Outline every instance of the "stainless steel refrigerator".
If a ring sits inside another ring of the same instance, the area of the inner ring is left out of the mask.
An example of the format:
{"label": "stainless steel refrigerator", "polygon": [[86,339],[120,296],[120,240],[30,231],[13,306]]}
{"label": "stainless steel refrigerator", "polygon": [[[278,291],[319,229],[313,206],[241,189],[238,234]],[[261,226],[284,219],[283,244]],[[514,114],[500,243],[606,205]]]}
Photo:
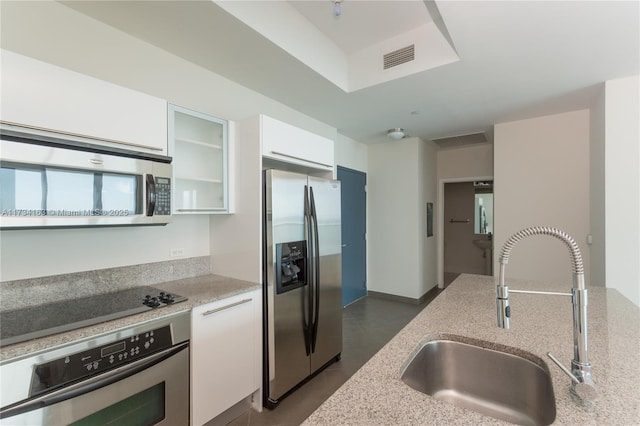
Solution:
{"label": "stainless steel refrigerator", "polygon": [[281,399],[324,367],[341,357],[342,345],[341,264],[341,221],[340,182],[279,170],[265,170],[263,174],[263,245],[264,361],[263,406],[274,408]]}

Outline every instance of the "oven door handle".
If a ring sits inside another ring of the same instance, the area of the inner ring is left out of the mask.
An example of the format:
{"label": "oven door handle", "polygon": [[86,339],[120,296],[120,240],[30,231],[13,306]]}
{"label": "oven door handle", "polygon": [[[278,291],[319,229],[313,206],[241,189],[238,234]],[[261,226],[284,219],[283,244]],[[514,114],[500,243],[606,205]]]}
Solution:
{"label": "oven door handle", "polygon": [[43,408],[96,390],[125,379],[154,366],[180,352],[189,346],[189,342],[183,343],[121,367],[114,370],[47,394],[45,395],[7,406],[0,409],[0,419],[6,418]]}

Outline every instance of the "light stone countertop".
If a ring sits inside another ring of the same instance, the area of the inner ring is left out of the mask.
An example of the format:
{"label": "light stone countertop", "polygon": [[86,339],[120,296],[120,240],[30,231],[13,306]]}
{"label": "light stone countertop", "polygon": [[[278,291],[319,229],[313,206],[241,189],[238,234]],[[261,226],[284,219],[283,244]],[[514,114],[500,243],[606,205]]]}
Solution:
{"label": "light stone countertop", "polygon": [[36,352],[85,338],[94,336],[149,320],[154,319],[178,312],[191,310],[193,307],[261,288],[261,284],[214,275],[204,275],[195,277],[166,282],[152,285],[156,288],[187,297],[187,301],[138,314],[46,337],[6,346],[0,348],[0,361],[3,362],[26,355],[31,355]]}
{"label": "light stone countertop", "polygon": [[[515,294],[510,295],[511,313],[511,328],[507,331],[496,326],[495,283],[492,276],[461,275],[306,420],[303,425],[498,425],[509,424],[439,400],[410,388],[400,380],[401,369],[413,351],[425,336],[442,333],[482,340],[512,347],[515,353],[527,351],[543,359],[551,373],[557,409],[554,425],[640,425],[640,309],[614,289],[588,288],[588,315],[589,359],[592,364],[598,398],[590,408],[578,405],[569,392],[570,380],[545,354],[550,351],[567,366],[573,356],[572,310],[570,297]],[[507,280],[510,289],[571,292],[569,287],[522,280]]]}

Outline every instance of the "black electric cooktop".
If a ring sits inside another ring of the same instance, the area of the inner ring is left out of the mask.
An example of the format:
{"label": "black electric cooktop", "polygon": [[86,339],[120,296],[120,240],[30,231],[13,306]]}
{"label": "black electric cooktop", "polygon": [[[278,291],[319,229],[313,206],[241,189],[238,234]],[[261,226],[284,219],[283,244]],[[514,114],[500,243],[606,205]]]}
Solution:
{"label": "black electric cooktop", "polygon": [[62,301],[20,309],[0,312],[0,346],[14,344],[112,320],[158,308],[187,300],[186,298],[175,294],[171,294],[152,287],[144,286],[82,298]]}

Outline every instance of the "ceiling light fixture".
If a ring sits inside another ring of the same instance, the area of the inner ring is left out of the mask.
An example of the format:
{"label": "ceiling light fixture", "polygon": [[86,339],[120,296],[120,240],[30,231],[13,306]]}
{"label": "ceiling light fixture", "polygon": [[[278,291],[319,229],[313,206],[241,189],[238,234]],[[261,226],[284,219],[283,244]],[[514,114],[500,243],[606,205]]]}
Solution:
{"label": "ceiling light fixture", "polygon": [[341,4],[342,0],[334,0],[333,14],[335,17],[339,17],[341,14]]}
{"label": "ceiling light fixture", "polygon": [[394,140],[399,140],[403,138],[405,136],[404,129],[400,128],[394,128],[388,130],[387,135],[390,138]]}

